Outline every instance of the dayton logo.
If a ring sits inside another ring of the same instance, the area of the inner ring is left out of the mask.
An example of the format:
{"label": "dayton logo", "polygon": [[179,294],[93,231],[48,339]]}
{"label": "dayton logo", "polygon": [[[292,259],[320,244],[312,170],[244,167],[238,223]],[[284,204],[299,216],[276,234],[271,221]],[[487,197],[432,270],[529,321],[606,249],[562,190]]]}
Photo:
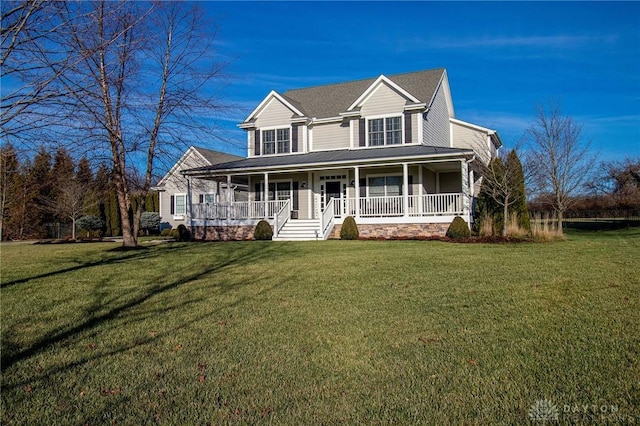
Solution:
{"label": "dayton logo", "polygon": [[532,421],[540,421],[544,422],[551,421],[557,421],[559,416],[559,411],[556,405],[550,401],[545,399],[537,400],[530,408],[528,413],[529,417]]}

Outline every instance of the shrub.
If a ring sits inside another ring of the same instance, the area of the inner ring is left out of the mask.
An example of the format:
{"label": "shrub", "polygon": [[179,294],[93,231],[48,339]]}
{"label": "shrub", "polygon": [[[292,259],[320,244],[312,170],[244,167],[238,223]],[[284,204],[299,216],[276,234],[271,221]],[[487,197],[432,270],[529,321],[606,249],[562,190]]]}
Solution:
{"label": "shrub", "polygon": [[257,223],[254,233],[255,240],[271,240],[273,236],[273,231],[270,224],[266,220],[262,220]]}
{"label": "shrub", "polygon": [[98,234],[104,225],[104,221],[102,221],[99,217],[92,215],[87,215],[82,217],[76,221],[76,226],[80,229],[87,232],[87,237],[90,237],[92,231]]}
{"label": "shrub", "polygon": [[142,213],[140,221],[140,228],[145,231],[148,236],[150,230],[158,230],[160,223],[160,215],[156,212],[146,212],[146,211]]}
{"label": "shrub", "polygon": [[470,230],[465,220],[461,216],[456,216],[450,225],[447,231],[446,236],[453,239],[457,239],[466,238],[470,237]]}
{"label": "shrub", "polygon": [[344,240],[353,240],[358,239],[359,233],[355,219],[351,216],[349,216],[344,219],[340,232],[340,238]]}
{"label": "shrub", "polygon": [[178,229],[176,228],[174,228],[170,230],[168,235],[173,238],[177,240],[180,240],[180,234]]}
{"label": "shrub", "polygon": [[184,224],[180,224],[177,228],[179,241],[190,241],[191,237],[190,231],[187,228]]}
{"label": "shrub", "polygon": [[172,229],[168,228],[166,228],[162,230],[160,235],[164,237],[172,236],[171,235]]}

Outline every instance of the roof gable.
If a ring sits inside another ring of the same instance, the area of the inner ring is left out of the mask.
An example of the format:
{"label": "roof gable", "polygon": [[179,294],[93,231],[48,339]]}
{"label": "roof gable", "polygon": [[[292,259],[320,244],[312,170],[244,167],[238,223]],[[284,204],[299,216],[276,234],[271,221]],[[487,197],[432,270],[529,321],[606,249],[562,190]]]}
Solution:
{"label": "roof gable", "polygon": [[300,106],[307,116],[317,118],[337,117],[341,114],[355,107],[359,100],[363,99],[383,82],[401,93],[413,102],[430,104],[443,79],[446,79],[446,72],[444,68],[386,76],[382,75],[377,78],[373,78],[307,88],[290,90],[284,93],[283,97]]}
{"label": "roof gable", "polygon": [[[155,186],[160,187],[164,186],[171,177],[185,165],[191,159],[196,162],[200,163],[204,166],[230,162],[243,159],[244,157],[237,156],[221,152],[198,147],[190,146],[180,158]],[[193,168],[193,164],[188,164],[187,168]]]}
{"label": "roof gable", "polygon": [[380,87],[382,85],[386,85],[407,99],[415,103],[419,103],[420,102],[417,98],[397,84],[388,78],[383,75],[381,75],[347,108],[348,112],[362,106]]}
{"label": "roof gable", "polygon": [[277,99],[279,101],[292,111],[295,115],[303,116],[307,115],[302,111],[301,106],[297,101],[289,99],[272,90],[262,101],[250,114],[244,121],[244,123],[250,122],[256,118],[262,111],[273,99]]}

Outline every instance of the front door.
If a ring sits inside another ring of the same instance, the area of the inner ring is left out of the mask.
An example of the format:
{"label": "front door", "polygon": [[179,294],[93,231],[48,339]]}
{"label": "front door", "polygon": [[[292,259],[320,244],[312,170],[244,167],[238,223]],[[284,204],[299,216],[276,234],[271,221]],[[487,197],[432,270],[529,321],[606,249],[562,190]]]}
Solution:
{"label": "front door", "polygon": [[325,196],[325,201],[324,205],[326,206],[332,198],[340,199],[341,195],[341,181],[329,181],[325,183],[326,187]]}

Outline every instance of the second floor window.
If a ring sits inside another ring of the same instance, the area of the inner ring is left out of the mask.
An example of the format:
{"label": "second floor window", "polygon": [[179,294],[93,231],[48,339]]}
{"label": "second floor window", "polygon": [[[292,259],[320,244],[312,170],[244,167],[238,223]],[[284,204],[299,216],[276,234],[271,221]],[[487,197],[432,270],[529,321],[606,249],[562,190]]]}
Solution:
{"label": "second floor window", "polygon": [[402,119],[399,117],[393,117],[373,119],[368,120],[368,126],[369,146],[373,146],[394,145],[402,143]]}
{"label": "second floor window", "polygon": [[290,128],[266,130],[262,131],[263,147],[263,155],[277,154],[290,153]]}

